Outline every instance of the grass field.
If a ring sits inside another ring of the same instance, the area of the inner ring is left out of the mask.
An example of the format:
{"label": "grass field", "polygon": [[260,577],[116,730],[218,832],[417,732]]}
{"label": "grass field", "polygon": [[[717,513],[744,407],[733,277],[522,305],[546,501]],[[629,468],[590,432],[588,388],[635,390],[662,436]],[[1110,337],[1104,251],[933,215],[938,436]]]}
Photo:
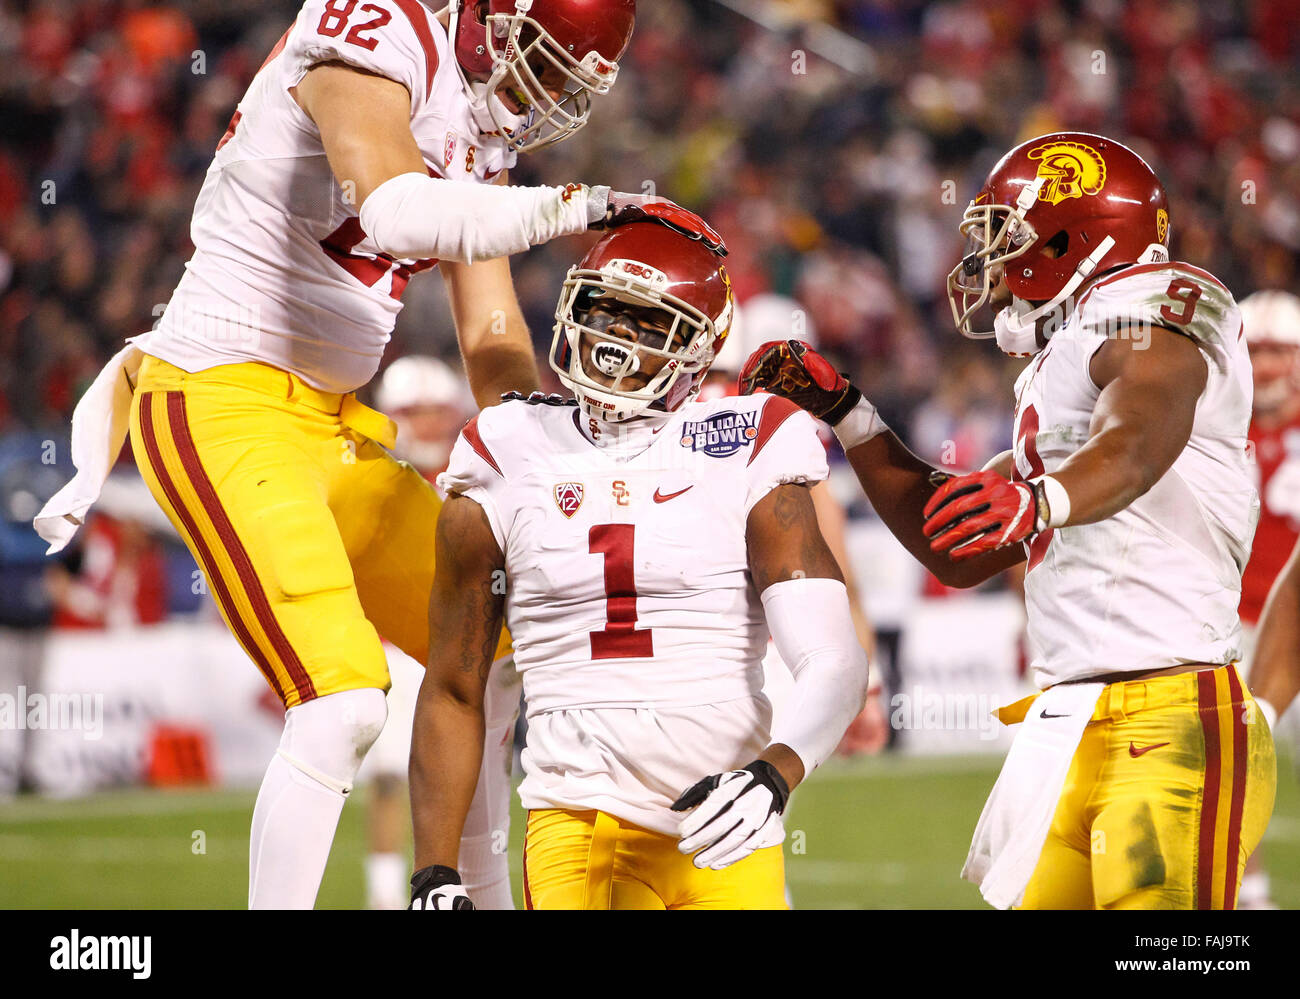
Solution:
{"label": "grass field", "polygon": [[[68,801],[24,798],[0,805],[0,908],[242,908],[246,902],[248,828],[254,791],[163,791],[133,790]],[[796,793],[787,822],[787,875],[797,908],[984,908],[976,888],[957,879],[974,823],[997,770],[997,760],[982,758],[898,758],[828,763]],[[1289,762],[1279,765],[1278,803],[1264,844],[1277,901],[1285,908],[1300,908],[1300,789]],[[364,793],[345,809],[318,903],[324,908],[357,908],[363,904]],[[511,851],[517,901],[522,823],[516,810]]]}

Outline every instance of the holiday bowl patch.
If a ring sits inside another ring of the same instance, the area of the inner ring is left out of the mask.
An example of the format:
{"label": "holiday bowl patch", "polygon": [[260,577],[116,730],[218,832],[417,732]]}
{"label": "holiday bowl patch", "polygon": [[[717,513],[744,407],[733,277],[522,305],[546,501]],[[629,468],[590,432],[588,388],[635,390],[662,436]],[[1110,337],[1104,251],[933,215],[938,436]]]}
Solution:
{"label": "holiday bowl patch", "polygon": [[681,446],[690,448],[694,451],[702,451],[711,457],[726,457],[752,443],[758,434],[757,425],[760,410],[739,413],[731,411],[720,412],[700,421],[686,421],[682,428]]}

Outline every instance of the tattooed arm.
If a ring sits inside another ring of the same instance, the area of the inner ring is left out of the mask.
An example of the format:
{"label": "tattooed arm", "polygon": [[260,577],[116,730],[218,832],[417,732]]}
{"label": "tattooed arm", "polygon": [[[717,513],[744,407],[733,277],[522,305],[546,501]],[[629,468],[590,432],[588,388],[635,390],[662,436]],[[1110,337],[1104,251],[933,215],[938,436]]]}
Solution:
{"label": "tattooed arm", "polygon": [[[801,485],[787,484],[776,487],[755,505],[749,515],[746,534],[750,570],[755,588],[764,598],[770,627],[781,651],[779,629],[766,595],[772,585],[795,580],[825,579],[844,584],[843,575],[821,532],[809,488]],[[775,741],[758,757],[774,765],[792,790],[811,768],[791,746]],[[832,748],[862,706],[866,688],[866,659],[860,656],[861,690],[845,698],[845,718],[831,739]],[[848,612],[847,591],[840,589],[844,594],[844,617],[848,622],[848,644],[861,654]],[[801,663],[790,661],[789,665],[796,674],[796,684]]]}
{"label": "tattooed arm", "polygon": [[495,584],[503,577],[504,558],[481,506],[473,500],[453,493],[444,505],[438,520],[436,543],[436,573],[430,600],[430,657],[416,705],[411,751],[410,784],[416,871],[434,865],[456,868],[462,828],[475,790],[481,762],[484,734],[484,691],[504,618],[504,587]]}

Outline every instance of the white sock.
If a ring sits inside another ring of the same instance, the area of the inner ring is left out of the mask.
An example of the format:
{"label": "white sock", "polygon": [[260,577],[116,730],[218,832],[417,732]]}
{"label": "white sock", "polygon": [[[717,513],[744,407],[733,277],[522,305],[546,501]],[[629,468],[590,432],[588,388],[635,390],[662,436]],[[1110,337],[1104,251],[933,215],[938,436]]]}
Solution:
{"label": "white sock", "polygon": [[367,907],[372,910],[398,910],[407,908],[410,898],[410,871],[406,856],[395,853],[372,853],[366,858],[365,867],[367,891]]}
{"label": "white sock", "polygon": [[254,810],[250,840],[249,909],[308,909],[314,906],[339,817],[360,763],[382,728],[388,710],[383,690],[368,688],[327,695],[289,709],[280,745],[266,772]]}

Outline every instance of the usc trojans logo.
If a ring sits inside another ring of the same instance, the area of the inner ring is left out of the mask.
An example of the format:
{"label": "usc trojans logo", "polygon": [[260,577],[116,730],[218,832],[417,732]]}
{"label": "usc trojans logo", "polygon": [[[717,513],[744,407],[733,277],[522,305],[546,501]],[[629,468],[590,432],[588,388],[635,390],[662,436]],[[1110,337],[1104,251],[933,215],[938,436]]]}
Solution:
{"label": "usc trojans logo", "polygon": [[1081,143],[1058,141],[1043,144],[1029,151],[1027,155],[1031,161],[1038,161],[1037,176],[1044,179],[1038,198],[1055,206],[1066,199],[1098,194],[1106,182],[1106,168],[1104,160],[1096,150]]}
{"label": "usc trojans logo", "polygon": [[567,518],[571,519],[583,503],[584,489],[582,483],[576,482],[566,482],[558,484],[554,487],[554,499],[561,513]]}

